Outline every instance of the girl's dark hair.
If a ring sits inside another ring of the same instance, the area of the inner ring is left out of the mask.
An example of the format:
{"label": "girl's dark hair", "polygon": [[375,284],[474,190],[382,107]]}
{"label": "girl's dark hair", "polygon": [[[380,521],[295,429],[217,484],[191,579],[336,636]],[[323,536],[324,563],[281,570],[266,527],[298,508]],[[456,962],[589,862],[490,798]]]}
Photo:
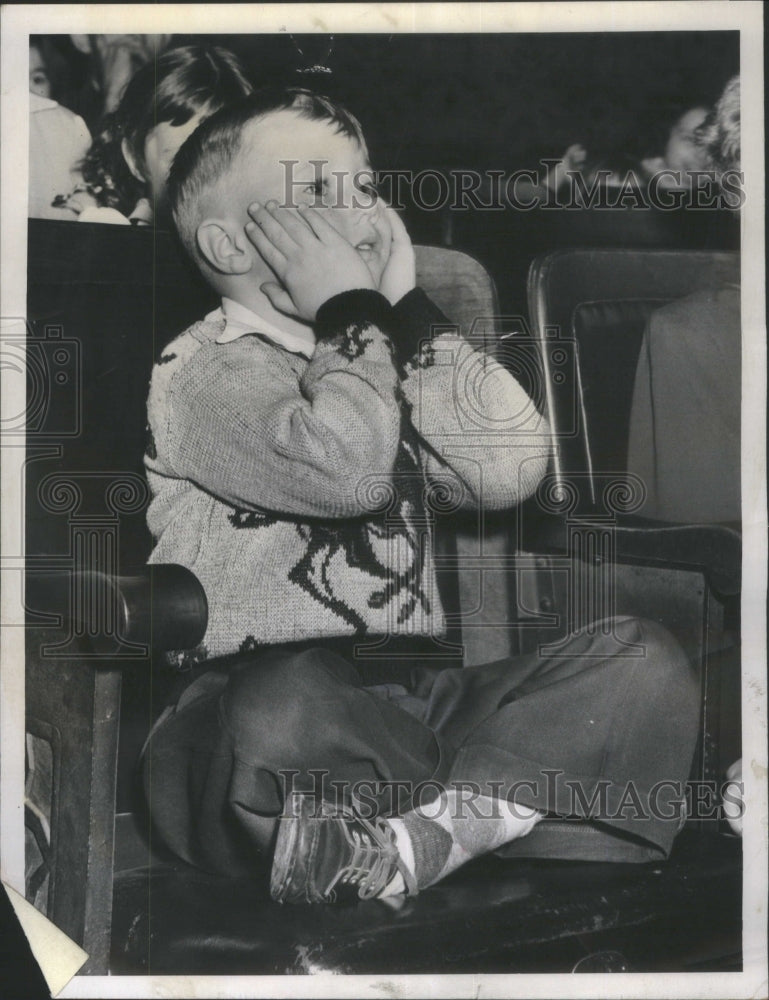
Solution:
{"label": "girl's dark hair", "polygon": [[235,55],[222,47],[192,45],[168,50],[138,71],[127,86],[118,108],[104,118],[80,169],[87,187],[102,205],[115,208],[124,214],[130,213],[140,198],[146,194],[146,184],[135,177],[129,168],[120,145],[126,141],[140,170],[144,169],[144,149],[147,136],[158,124],[166,122],[173,126],[183,125],[204,108],[214,111],[251,93],[252,87]]}

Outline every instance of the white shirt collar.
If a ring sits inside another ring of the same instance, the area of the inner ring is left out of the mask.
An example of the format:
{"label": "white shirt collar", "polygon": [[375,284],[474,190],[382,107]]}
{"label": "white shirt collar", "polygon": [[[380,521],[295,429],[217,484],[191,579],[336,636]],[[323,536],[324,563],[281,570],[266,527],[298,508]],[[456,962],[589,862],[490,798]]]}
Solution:
{"label": "white shirt collar", "polygon": [[221,312],[225,320],[225,328],[221,335],[215,339],[217,343],[224,344],[232,342],[245,335],[258,333],[267,337],[279,346],[293,353],[298,353],[309,359],[314,354],[314,345],[295,334],[281,330],[277,327],[245,306],[227,297],[223,297],[221,309],[212,314],[212,317]]}
{"label": "white shirt collar", "polygon": [[61,106],[55,101],[41,96],[29,91],[30,113],[47,110],[53,110]]}

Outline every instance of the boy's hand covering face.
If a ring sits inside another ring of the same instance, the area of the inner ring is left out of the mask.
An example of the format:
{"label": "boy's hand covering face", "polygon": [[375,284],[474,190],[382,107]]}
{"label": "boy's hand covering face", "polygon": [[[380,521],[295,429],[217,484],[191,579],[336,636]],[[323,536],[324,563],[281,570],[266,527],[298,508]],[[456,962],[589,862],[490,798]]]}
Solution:
{"label": "boy's hand covering face", "polygon": [[267,282],[260,286],[274,307],[284,313],[312,323],[321,305],[333,296],[352,289],[375,289],[376,285],[369,269],[354,247],[342,236],[313,208],[302,204],[296,209],[278,206],[277,202],[271,201],[265,206],[253,202],[248,211],[254,221],[245,224],[247,236],[281,282]]}
{"label": "boy's hand covering face", "polygon": [[385,247],[389,241],[389,256],[383,255],[387,262],[380,280],[380,292],[394,305],[416,285],[415,259],[414,249],[407,231],[399,215],[379,198],[379,216],[376,226]]}

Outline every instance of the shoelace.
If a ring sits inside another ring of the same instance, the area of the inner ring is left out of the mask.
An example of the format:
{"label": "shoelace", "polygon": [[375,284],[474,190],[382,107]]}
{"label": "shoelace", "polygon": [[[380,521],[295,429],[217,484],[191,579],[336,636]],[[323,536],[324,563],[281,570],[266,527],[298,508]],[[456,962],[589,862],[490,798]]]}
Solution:
{"label": "shoelace", "polygon": [[344,834],[352,853],[348,864],[340,869],[326,890],[326,895],[333,900],[335,886],[340,883],[357,887],[359,899],[375,898],[389,883],[399,870],[403,874],[407,887],[412,880],[400,860],[393,830],[384,820],[377,818],[372,822],[358,815],[348,807],[342,807],[342,814],[339,818]]}

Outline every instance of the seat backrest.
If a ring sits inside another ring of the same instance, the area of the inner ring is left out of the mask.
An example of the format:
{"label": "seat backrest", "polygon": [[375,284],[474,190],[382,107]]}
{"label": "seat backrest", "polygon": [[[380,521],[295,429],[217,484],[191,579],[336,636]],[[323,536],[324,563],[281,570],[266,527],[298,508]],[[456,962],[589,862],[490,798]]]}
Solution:
{"label": "seat backrest", "polygon": [[735,252],[600,249],[560,250],[535,259],[529,270],[528,289],[530,319],[542,369],[543,402],[553,430],[553,471],[556,477],[583,476],[586,488],[580,490],[580,504],[597,503],[596,480],[598,473],[624,472],[627,464],[627,441],[634,380],[643,333],[650,314],[658,307],[697,291],[740,280],[739,254]]}
{"label": "seat backrest", "polygon": [[[67,546],[67,517],[53,516],[49,504],[38,501],[37,489],[52,474],[69,478],[84,496],[80,514],[103,513],[106,480],[120,477],[141,495],[144,491],[143,457],[145,442],[147,390],[154,357],[173,336],[212,308],[216,298],[182,257],[169,234],[131,227],[39,220],[29,220],[27,309],[29,349],[51,365],[51,381],[62,373],[67,379],[52,395],[52,402],[34,428],[27,427],[28,444],[44,443],[59,450],[58,457],[29,463],[27,483],[27,552],[45,554],[60,552]],[[121,562],[143,563],[150,552],[151,540],[145,526],[146,494],[132,512],[119,512]],[[56,357],[66,358],[63,372],[57,371]],[[93,476],[96,471],[106,475],[101,480]]]}
{"label": "seat backrest", "polygon": [[434,247],[417,246],[415,250],[418,283],[451,321],[457,324],[465,335],[472,335],[482,340],[486,349],[493,352],[495,346],[495,337],[498,332],[496,323],[499,312],[495,285],[486,268],[471,256],[456,250]]}
{"label": "seat backrest", "polygon": [[[699,671],[701,687],[701,735],[694,775],[712,778],[718,773],[719,708],[722,680],[716,666],[716,656],[737,661],[738,617],[733,600],[713,594],[700,567],[678,565],[672,548],[669,561],[651,558],[648,550],[625,551],[627,559],[615,558],[613,524],[618,512],[638,510],[645,491],[627,475],[627,443],[636,370],[646,324],[653,310],[698,291],[740,282],[738,252],[601,249],[562,250],[535,259],[528,275],[528,297],[535,351],[540,358],[543,404],[551,425],[554,464],[537,497],[547,510],[558,510],[571,533],[565,558],[536,570],[526,581],[525,607],[555,610],[556,627],[581,628],[596,619],[627,614],[658,620],[675,635]],[[739,671],[732,662],[731,680],[724,673],[723,690],[738,689],[732,703],[739,704]],[[542,509],[535,504],[523,514],[531,525],[541,519]],[[590,537],[603,537],[605,549],[590,549]],[[537,641],[549,638],[543,627]],[[621,531],[616,532],[616,545],[619,553]]]}
{"label": "seat backrest", "polygon": [[[511,601],[509,574],[503,567],[511,549],[508,515],[487,514],[477,511],[461,517],[450,517],[447,524],[437,523],[436,540],[438,583],[447,612],[449,644],[462,645],[462,658],[465,665],[488,662],[513,652],[513,636],[508,624]],[[490,275],[478,261],[464,253],[450,249],[416,246],[417,280],[447,317],[457,324],[464,335],[470,338],[473,346],[493,355],[497,352],[500,322],[496,288]],[[486,569],[478,564],[481,557],[490,566],[496,563],[496,569]],[[441,570],[441,556],[446,568]]]}
{"label": "seat backrest", "polygon": [[[526,277],[533,258],[567,247],[606,249],[735,250],[739,248],[740,230],[734,212],[724,209],[706,209],[684,208],[665,210],[651,206],[643,207],[584,208],[540,206],[524,211],[447,211],[444,237],[450,240],[446,244],[475,254],[484,262],[497,284],[503,313],[510,315],[523,315],[526,311]],[[426,225],[422,220],[430,213],[415,215],[416,225]],[[435,228],[436,222],[427,220]]]}

